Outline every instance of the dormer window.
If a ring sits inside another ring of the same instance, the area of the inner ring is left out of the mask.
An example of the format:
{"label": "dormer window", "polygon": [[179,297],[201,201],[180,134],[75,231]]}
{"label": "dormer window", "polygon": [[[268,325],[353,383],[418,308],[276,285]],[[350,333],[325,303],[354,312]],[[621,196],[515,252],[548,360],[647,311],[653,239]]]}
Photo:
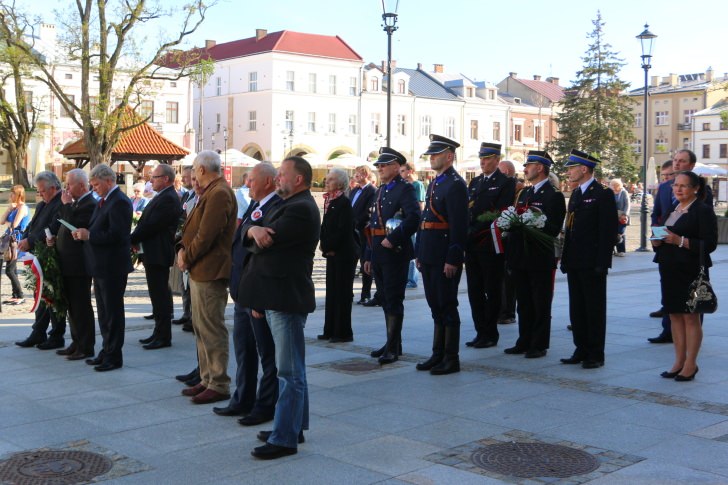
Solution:
{"label": "dormer window", "polygon": [[378,77],[372,77],[370,82],[371,86],[371,90],[372,92],[376,92],[379,91],[379,81]]}
{"label": "dormer window", "polygon": [[470,97],[469,98],[473,97],[474,93],[474,88],[470,87],[469,87],[467,88],[466,89],[466,97]]}
{"label": "dormer window", "polygon": [[406,84],[404,80],[399,80],[397,84],[398,84],[398,94],[406,94]]}

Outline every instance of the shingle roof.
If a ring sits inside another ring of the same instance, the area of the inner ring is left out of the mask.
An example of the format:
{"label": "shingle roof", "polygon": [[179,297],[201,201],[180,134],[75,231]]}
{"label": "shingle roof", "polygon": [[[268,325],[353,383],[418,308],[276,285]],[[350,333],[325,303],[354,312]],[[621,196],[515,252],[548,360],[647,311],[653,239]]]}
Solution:
{"label": "shingle roof", "polygon": [[[112,152],[112,160],[116,161],[157,160],[178,160],[187,155],[189,151],[177,145],[164,137],[147,123],[142,124],[124,132]],[[59,153],[70,159],[88,159],[88,152],[83,138],[60,150]],[[139,119],[129,108],[122,122],[124,126],[128,126]]]}
{"label": "shingle roof", "polygon": [[269,33],[258,40],[256,37],[252,37],[224,43],[218,44],[206,50],[210,58],[217,61],[253,55],[268,52],[280,52],[338,59],[361,61],[362,59],[345,41],[338,36],[329,36],[288,31],[278,31],[280,32]]}
{"label": "shingle roof", "polygon": [[704,109],[697,112],[692,115],[693,117],[704,116],[720,115],[724,111],[728,110],[728,99],[723,99],[709,108]]}
{"label": "shingle roof", "polygon": [[395,68],[394,72],[404,72],[410,76],[409,85],[409,90],[412,95],[420,97],[451,100],[458,99],[458,96],[451,92],[441,84],[419,69]]}
{"label": "shingle roof", "polygon": [[552,102],[559,102],[564,96],[564,88],[556,84],[549,82],[515,78],[515,80],[536,92],[544,96]]}

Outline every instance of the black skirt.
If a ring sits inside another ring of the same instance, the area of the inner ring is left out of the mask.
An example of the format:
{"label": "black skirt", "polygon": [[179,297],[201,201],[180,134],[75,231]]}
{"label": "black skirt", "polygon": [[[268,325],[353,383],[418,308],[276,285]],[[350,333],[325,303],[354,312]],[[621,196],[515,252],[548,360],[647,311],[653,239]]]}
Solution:
{"label": "black skirt", "polygon": [[689,289],[691,284],[697,277],[699,273],[699,266],[695,264],[659,264],[659,269],[661,281],[662,303],[664,310],[668,313],[690,313],[686,304],[689,297]]}

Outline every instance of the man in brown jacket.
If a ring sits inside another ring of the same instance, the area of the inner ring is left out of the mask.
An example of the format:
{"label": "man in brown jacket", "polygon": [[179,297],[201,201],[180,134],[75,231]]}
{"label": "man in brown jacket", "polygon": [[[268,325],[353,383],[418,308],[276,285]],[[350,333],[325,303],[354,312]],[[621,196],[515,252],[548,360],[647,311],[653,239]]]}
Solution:
{"label": "man in brown jacket", "polygon": [[191,397],[194,404],[205,404],[229,399],[230,378],[227,374],[229,351],[228,333],[224,320],[224,312],[227,301],[227,288],[232,264],[230,249],[236,224],[237,206],[235,195],[222,176],[220,157],[215,151],[204,150],[198,154],[193,164],[193,171],[201,190],[197,204],[188,217],[183,227],[182,240],[178,247],[177,260],[181,270],[189,270],[190,280],[190,294],[192,302],[193,324],[195,332],[201,381],[198,385],[183,390],[182,394]]}

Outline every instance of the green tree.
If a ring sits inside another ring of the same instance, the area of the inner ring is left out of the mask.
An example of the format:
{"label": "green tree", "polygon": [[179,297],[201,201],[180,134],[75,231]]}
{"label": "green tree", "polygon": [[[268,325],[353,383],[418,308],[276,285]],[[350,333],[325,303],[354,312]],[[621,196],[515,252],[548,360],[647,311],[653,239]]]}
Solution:
{"label": "green tree", "polygon": [[[54,77],[54,59],[36,55],[32,38],[11,38],[10,45],[27,55],[38,72],[37,78],[45,83],[60,103],[63,109],[82,131],[88,154],[88,161],[92,167],[103,162],[109,163],[113,149],[123,133],[146,121],[141,117],[134,123],[121,123],[127,108],[136,109],[154,86],[153,80],[175,80],[188,76],[199,57],[179,49],[185,39],[197,30],[205,18],[207,11],[216,1],[192,0],[183,6],[176,5],[165,8],[158,3],[146,0],[75,0],[75,6],[60,13],[59,58],[63,63],[79,65],[81,90],[80,103],[67,91],[62,80]],[[155,29],[160,29],[159,39],[151,39],[147,36]],[[0,0],[0,4],[10,9],[14,7],[14,2]],[[8,29],[3,18],[0,27],[5,34]],[[171,34],[164,29],[173,30]]]}
{"label": "green tree", "polygon": [[576,148],[596,156],[602,163],[598,170],[597,176],[620,177],[626,181],[636,180],[638,173],[638,168],[632,146],[634,139],[632,128],[634,121],[631,109],[632,101],[624,93],[630,84],[619,79],[619,72],[624,63],[605,40],[604,29],[605,22],[598,10],[596,19],[592,21],[594,28],[587,36],[590,44],[583,58],[584,67],[576,73],[576,78],[571,87],[566,90],[565,96],[560,103],[561,111],[555,118],[559,128],[559,137],[548,144],[547,149],[555,153],[559,160],[556,169],[557,173],[563,173],[563,162],[571,150]]}

